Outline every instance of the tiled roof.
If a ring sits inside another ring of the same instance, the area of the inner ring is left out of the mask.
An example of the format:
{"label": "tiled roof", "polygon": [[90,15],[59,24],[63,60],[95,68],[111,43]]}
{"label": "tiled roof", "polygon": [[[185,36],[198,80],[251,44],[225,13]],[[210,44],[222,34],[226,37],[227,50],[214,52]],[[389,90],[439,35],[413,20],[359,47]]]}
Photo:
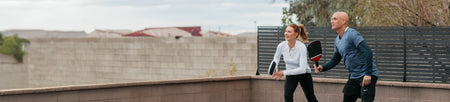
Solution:
{"label": "tiled roof", "polygon": [[139,32],[135,32],[123,35],[121,36],[125,36],[132,37],[132,36],[139,37],[155,37],[152,35],[146,34],[141,31],[137,31]]}
{"label": "tiled roof", "polygon": [[200,34],[201,28],[202,27],[198,26],[196,27],[177,27],[175,28],[181,29],[185,31],[189,32],[193,35],[191,36],[203,36]]}

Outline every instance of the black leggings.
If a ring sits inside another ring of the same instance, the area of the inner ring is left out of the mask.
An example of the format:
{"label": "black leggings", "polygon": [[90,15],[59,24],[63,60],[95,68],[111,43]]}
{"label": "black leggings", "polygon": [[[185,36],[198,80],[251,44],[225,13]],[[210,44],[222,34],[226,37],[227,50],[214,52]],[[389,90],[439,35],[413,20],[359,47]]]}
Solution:
{"label": "black leggings", "polygon": [[286,76],[284,91],[284,96],[285,102],[293,102],[293,95],[295,91],[298,84],[299,82],[301,86],[306,97],[308,101],[309,102],[317,102],[317,100],[314,93],[313,83],[312,78],[310,73],[305,73],[307,74],[294,75],[290,75]]}
{"label": "black leggings", "polygon": [[359,98],[361,98],[361,101],[364,102],[373,102],[373,101],[375,97],[375,88],[378,77],[374,76],[371,76],[371,81],[370,85],[361,87],[362,85],[362,81],[364,76],[358,79],[349,79],[344,87],[343,91],[344,95],[344,99],[343,102],[354,102]]}

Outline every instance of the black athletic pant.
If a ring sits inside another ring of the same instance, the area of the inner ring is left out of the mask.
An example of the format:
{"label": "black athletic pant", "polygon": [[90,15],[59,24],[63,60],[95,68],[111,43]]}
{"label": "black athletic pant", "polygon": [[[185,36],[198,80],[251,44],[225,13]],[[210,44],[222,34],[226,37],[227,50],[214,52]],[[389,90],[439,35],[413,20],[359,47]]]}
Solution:
{"label": "black athletic pant", "polygon": [[286,76],[284,91],[284,94],[285,102],[293,102],[293,95],[295,91],[298,84],[299,82],[301,86],[306,97],[308,101],[309,102],[317,102],[317,100],[314,93],[313,83],[312,78],[310,73],[305,73],[307,74],[294,75],[290,75]]}
{"label": "black athletic pant", "polygon": [[354,102],[359,98],[361,98],[361,101],[364,102],[373,102],[373,101],[375,97],[375,88],[377,80],[377,77],[375,76],[371,76],[371,81],[370,85],[362,87],[361,88],[364,75],[363,77],[356,79],[349,79],[344,87],[343,91],[344,95],[344,99],[343,102]]}

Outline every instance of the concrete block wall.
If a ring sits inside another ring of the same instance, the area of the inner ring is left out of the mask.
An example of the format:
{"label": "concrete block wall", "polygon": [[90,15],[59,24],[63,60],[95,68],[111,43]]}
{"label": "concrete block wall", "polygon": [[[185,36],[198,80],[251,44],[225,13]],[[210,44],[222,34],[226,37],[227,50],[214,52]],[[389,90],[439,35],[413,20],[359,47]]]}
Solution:
{"label": "concrete block wall", "polygon": [[15,58],[9,55],[0,54],[0,64],[10,63],[8,64],[15,63],[19,63],[14,59]]}
{"label": "concrete block wall", "polygon": [[6,63],[0,63],[0,90],[3,89],[10,89],[23,88],[27,88],[28,86],[28,72],[25,66],[22,64],[14,63],[16,64]]}
{"label": "concrete block wall", "polygon": [[255,74],[257,63],[257,42],[255,37],[216,37],[212,38],[190,37],[186,37],[178,39],[172,38],[161,38],[157,37],[149,38],[135,38],[131,37],[129,38],[52,38],[30,39],[31,42],[26,61],[26,65],[29,71],[28,76],[30,87],[41,87],[100,83],[110,83],[136,81],[151,80],[160,80],[223,76],[229,75],[233,62],[237,70],[233,75],[251,75]]}
{"label": "concrete block wall", "polygon": [[23,88],[27,88],[28,86],[28,71],[26,67],[23,63],[19,63],[11,56],[0,54],[0,90],[3,89],[8,89]]}

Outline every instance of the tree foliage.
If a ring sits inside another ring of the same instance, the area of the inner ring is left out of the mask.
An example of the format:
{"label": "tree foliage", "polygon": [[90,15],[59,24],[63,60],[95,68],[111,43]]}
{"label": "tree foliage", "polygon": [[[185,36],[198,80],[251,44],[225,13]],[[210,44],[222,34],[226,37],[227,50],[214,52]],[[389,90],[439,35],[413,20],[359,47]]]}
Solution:
{"label": "tree foliage", "polygon": [[3,41],[3,35],[4,34],[0,33],[0,47],[2,45]]}
{"label": "tree foliage", "polygon": [[[292,17],[294,15],[296,16],[296,20],[297,22],[305,25],[306,26],[331,26],[330,22],[330,18],[334,12],[341,11],[348,12],[352,12],[355,4],[357,3],[357,0],[289,0],[290,4],[289,8],[284,8],[283,11],[283,16],[287,16],[286,18]],[[352,20],[348,23],[351,25],[357,24],[351,19]],[[288,22],[284,22],[281,24],[286,25],[291,24]],[[287,14],[292,14],[290,15],[285,15]]]}
{"label": "tree foliage", "polygon": [[20,38],[16,35],[8,37],[4,37],[4,41],[0,48],[0,53],[8,55],[12,55],[18,62],[22,62],[23,57],[25,54],[24,50],[23,52],[22,49],[22,44],[25,43],[29,43],[29,40],[21,38]]}
{"label": "tree foliage", "polygon": [[361,22],[360,26],[446,26],[450,25],[450,1],[446,0],[360,0],[355,8],[356,13],[359,17],[357,20]]}
{"label": "tree foliage", "polygon": [[283,14],[282,23],[284,26],[293,22],[286,22],[292,19],[290,18],[296,18],[296,21],[307,26],[330,26],[330,18],[334,12],[341,11],[347,12],[349,15],[349,25],[352,26],[439,26],[450,25],[450,1],[446,0],[284,0],[290,3],[289,7],[283,9]]}

